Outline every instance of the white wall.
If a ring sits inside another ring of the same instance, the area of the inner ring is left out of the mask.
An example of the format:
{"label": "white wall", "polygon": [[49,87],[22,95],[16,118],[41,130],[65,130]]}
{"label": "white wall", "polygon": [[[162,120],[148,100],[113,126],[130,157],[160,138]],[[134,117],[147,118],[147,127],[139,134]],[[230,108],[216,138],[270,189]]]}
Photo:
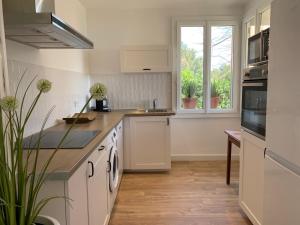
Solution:
{"label": "white wall", "polygon": [[[27,70],[27,74],[21,87],[22,91],[35,74],[42,78],[46,78],[53,82],[53,89],[50,93],[45,95],[41,101],[28,127],[27,134],[30,134],[39,130],[41,123],[49,109],[55,104],[56,108],[47,126],[55,125],[56,120],[73,113],[79,110],[84,103],[88,93],[89,81],[89,76],[87,50],[40,50],[11,41],[7,41],[7,48],[9,67],[9,73],[11,92],[13,93],[19,79],[23,71]],[[86,35],[86,10],[78,0],[56,0],[56,14],[80,32]],[[34,90],[31,91],[29,96],[33,96]]]}
{"label": "white wall", "polygon": [[[234,8],[230,9],[226,8],[200,8],[164,9],[107,9],[103,10],[95,9],[88,9],[88,31],[89,37],[95,41],[95,50],[89,54],[90,69],[92,82],[103,82],[107,84],[107,77],[114,81],[109,86],[109,96],[119,104],[111,103],[114,105],[122,105],[122,108],[131,107],[138,107],[142,105],[145,99],[139,96],[146,96],[150,98],[155,96],[149,94],[151,88],[136,88],[140,86],[146,87],[150,79],[143,79],[147,76],[158,76],[149,74],[145,75],[126,74],[126,75],[120,73],[120,46],[125,45],[172,45],[172,17],[187,16],[242,16],[242,11]],[[172,151],[173,159],[180,160],[221,159],[225,159],[226,151],[226,137],[224,133],[224,129],[229,128],[236,129],[240,129],[240,118],[215,118],[187,119],[175,117],[172,121]],[[113,93],[120,92],[116,95],[123,95],[120,93],[125,93],[124,89],[129,90],[135,88],[135,102],[130,102],[126,105],[120,97],[112,97]],[[168,101],[160,107],[167,107],[172,104],[171,89],[173,84],[163,84],[169,94]],[[150,85],[162,85],[161,80],[157,79],[155,84],[154,80]],[[121,81],[127,80],[128,82]]]}
{"label": "white wall", "polygon": [[[227,137],[224,132],[225,129],[229,129],[240,130],[240,120],[237,118],[210,118],[188,119],[182,119],[178,118],[171,121],[172,153],[172,160],[212,160],[223,159],[226,153],[227,147]],[[238,152],[234,150],[233,154],[237,154]],[[232,149],[236,150],[236,146]]]}

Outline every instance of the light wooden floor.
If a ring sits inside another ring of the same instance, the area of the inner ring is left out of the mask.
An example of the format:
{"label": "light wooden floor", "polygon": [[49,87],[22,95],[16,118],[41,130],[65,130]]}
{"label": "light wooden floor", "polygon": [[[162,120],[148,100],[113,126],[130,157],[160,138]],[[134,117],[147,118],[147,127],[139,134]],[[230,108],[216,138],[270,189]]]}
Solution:
{"label": "light wooden floor", "polygon": [[225,181],[225,162],[177,162],[172,164],[172,170],[168,173],[159,173],[125,174],[123,178],[114,209],[111,218],[110,225],[250,225],[251,223],[242,212],[238,204],[238,163],[233,161],[232,170],[232,186],[226,186]]}

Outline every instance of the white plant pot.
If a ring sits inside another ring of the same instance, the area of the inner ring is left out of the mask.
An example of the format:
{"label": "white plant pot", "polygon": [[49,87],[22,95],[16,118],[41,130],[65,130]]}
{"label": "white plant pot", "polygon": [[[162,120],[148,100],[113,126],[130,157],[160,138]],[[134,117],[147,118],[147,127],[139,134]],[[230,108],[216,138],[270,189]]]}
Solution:
{"label": "white plant pot", "polygon": [[39,215],[36,220],[35,223],[35,224],[50,225],[60,225],[60,223],[55,219],[51,217],[42,215]]}

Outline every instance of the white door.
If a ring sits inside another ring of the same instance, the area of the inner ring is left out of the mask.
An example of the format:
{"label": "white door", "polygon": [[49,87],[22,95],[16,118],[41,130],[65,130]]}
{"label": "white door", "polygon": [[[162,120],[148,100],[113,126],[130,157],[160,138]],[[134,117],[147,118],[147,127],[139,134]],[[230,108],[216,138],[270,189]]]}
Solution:
{"label": "white door", "polygon": [[101,157],[96,160],[88,162],[89,166],[88,171],[88,198],[89,220],[89,225],[103,225],[107,224],[109,216],[108,209],[108,201],[107,178],[107,163],[105,157]]}
{"label": "white door", "polygon": [[165,117],[137,117],[130,119],[130,148],[132,160],[131,161],[131,169],[136,170],[163,170],[170,169],[171,165],[170,154],[170,133],[169,118]]}

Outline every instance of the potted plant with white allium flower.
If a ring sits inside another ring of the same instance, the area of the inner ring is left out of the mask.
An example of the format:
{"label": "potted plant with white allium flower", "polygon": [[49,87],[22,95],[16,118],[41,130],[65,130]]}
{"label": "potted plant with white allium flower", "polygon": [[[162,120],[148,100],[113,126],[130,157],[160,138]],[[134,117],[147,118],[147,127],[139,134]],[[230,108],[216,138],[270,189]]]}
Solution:
{"label": "potted plant with white allium flower", "polygon": [[[70,126],[61,139],[60,143],[47,160],[43,162],[42,169],[37,169],[37,165],[39,158],[39,143],[43,135],[43,131],[47,121],[53,109],[50,110],[42,124],[41,130],[39,133],[39,140],[34,144],[34,148],[23,152],[23,142],[26,126],[34,110],[38,104],[40,97],[51,90],[52,84],[50,81],[43,79],[37,82],[37,92],[27,110],[25,110],[25,103],[28,97],[28,91],[32,88],[35,78],[30,82],[19,101],[17,97],[20,85],[24,76],[22,76],[16,90],[14,96],[6,96],[0,100],[0,192],[0,225],[31,225],[36,224],[53,225],[57,225],[58,222],[48,217],[44,217],[39,215],[42,209],[52,200],[58,198],[66,198],[63,196],[54,196],[44,199],[38,200],[38,195],[45,182],[48,168],[64,140],[65,140],[76,122],[76,121]],[[106,88],[101,84],[95,84],[90,89],[90,97],[80,112],[78,118],[88,105],[91,99],[102,99],[106,94]]]}

